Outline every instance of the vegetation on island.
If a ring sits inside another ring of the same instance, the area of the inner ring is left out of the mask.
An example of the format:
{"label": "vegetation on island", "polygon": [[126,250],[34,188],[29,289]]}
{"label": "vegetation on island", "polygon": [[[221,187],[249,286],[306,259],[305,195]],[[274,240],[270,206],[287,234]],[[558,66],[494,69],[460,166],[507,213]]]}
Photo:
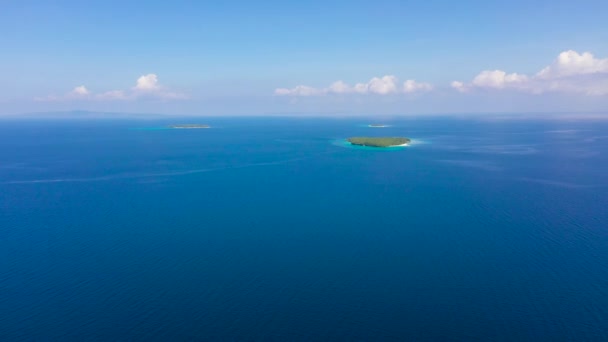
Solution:
{"label": "vegetation on island", "polygon": [[209,125],[197,124],[178,124],[174,125],[171,125],[168,127],[172,128],[183,129],[202,128],[210,128],[210,126]]}
{"label": "vegetation on island", "polygon": [[409,138],[399,137],[352,137],[347,139],[347,141],[354,145],[362,146],[377,147],[385,147],[398,146],[407,144],[411,141]]}

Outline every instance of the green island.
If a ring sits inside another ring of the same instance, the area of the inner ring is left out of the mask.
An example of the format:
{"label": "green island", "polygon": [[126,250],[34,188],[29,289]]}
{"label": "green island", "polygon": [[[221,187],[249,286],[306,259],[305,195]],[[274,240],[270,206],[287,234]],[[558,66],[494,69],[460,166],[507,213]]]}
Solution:
{"label": "green island", "polygon": [[197,129],[210,128],[210,126],[209,125],[197,124],[177,124],[175,125],[170,125],[169,128],[178,129]]}
{"label": "green island", "polygon": [[354,145],[362,146],[375,147],[384,147],[405,146],[411,142],[410,138],[398,137],[352,137],[347,139],[347,141]]}
{"label": "green island", "polygon": [[380,128],[387,127],[388,127],[388,125],[382,124],[369,124],[368,127]]}

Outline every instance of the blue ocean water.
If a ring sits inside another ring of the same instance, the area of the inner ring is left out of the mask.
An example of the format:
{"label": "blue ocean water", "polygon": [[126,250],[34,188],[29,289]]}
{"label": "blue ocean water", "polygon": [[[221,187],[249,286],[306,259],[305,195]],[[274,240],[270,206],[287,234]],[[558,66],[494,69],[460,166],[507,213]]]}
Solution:
{"label": "blue ocean water", "polygon": [[[176,122],[136,120],[0,120],[0,341],[29,340],[374,340],[608,341],[608,121],[524,120],[491,120],[480,118],[424,118],[392,120],[389,128],[367,128],[363,119],[226,118],[202,120],[214,128],[201,130],[157,129]],[[414,138],[413,146],[387,151],[351,148],[338,142],[352,135],[396,135]]]}

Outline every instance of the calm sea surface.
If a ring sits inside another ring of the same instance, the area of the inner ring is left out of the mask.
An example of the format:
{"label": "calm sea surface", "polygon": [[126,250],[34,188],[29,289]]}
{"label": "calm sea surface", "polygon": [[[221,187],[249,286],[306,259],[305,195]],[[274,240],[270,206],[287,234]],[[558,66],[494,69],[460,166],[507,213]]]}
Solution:
{"label": "calm sea surface", "polygon": [[[0,121],[0,341],[25,340],[332,340],[573,341],[608,341],[608,121],[413,119],[389,121],[390,128],[369,128],[365,119],[235,119],[184,120],[212,124],[213,129],[162,129],[166,124],[182,122],[109,120]],[[356,135],[408,136],[415,140],[412,146],[390,150],[347,147],[342,139]]]}

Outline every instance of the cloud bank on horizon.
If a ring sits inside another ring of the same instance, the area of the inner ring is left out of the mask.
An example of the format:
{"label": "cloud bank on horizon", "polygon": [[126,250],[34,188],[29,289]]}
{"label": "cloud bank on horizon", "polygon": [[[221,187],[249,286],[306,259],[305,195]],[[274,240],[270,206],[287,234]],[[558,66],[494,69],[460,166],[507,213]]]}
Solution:
{"label": "cloud bank on horizon", "polygon": [[78,100],[96,100],[100,101],[107,100],[133,100],[143,98],[151,98],[165,100],[175,100],[188,99],[187,95],[181,93],[170,91],[159,83],[157,74],[150,73],[139,77],[136,82],[135,86],[127,90],[112,90],[100,93],[93,93],[83,85],[77,86],[71,91],[61,96],[53,95],[35,98],[36,101],[55,101]]}
{"label": "cloud bank on horizon", "polygon": [[397,76],[387,75],[382,77],[375,77],[365,83],[357,83],[352,86],[340,80],[332,83],[329,87],[320,89],[304,85],[300,85],[293,88],[278,88],[274,91],[276,95],[309,96],[329,94],[375,94],[384,95],[400,93],[409,93],[429,91],[434,88],[428,83],[421,83],[414,80],[407,80],[400,86]]}
{"label": "cloud bank on horizon", "polygon": [[484,70],[469,83],[457,81],[452,82],[451,86],[459,92],[468,92],[477,89],[510,89],[537,94],[548,92],[582,93],[588,95],[608,95],[608,58],[602,59],[597,58],[589,52],[579,53],[572,50],[561,52],[553,63],[531,76],[517,73],[508,73],[502,70]]}
{"label": "cloud bank on horizon", "polygon": [[[450,85],[437,86],[427,82],[422,82],[412,79],[401,81],[394,75],[387,75],[380,77],[373,77],[369,81],[349,84],[341,80],[335,81],[328,86],[320,88],[304,85],[300,85],[290,88],[276,88],[273,93],[278,96],[291,97],[312,97],[337,95],[344,96],[359,96],[363,95],[376,96],[402,96],[425,93],[453,91],[467,94],[503,91],[513,91],[530,94],[559,93],[602,97],[608,95],[608,58],[598,58],[589,52],[579,53],[573,50],[568,50],[559,54],[553,62],[533,75],[514,72],[510,73],[502,70],[483,70],[469,81],[453,81]],[[34,98],[37,102],[102,101],[133,101],[147,99],[154,99],[163,101],[192,99],[185,94],[173,91],[161,85],[156,74],[150,73],[139,77],[133,87],[122,90],[111,90],[103,92],[93,92],[83,84],[62,95],[52,95]]]}
{"label": "cloud bank on horizon", "polygon": [[[572,50],[561,52],[553,63],[542,69],[534,75],[529,75],[517,73],[508,73],[502,70],[484,70],[467,83],[460,81],[451,81],[450,88],[462,93],[469,93],[478,90],[513,90],[536,94],[551,92],[559,92],[599,96],[608,95],[608,58],[601,59],[588,52],[579,53]],[[422,92],[429,92],[437,88],[432,84],[413,80],[406,80],[401,86],[396,76],[388,75],[381,77],[374,77],[366,83],[357,83],[353,86],[341,81],[337,81],[325,88],[319,88],[303,85],[299,85],[292,88],[276,88],[273,94],[281,96],[316,96],[332,94],[373,94],[380,95],[403,94]]]}

